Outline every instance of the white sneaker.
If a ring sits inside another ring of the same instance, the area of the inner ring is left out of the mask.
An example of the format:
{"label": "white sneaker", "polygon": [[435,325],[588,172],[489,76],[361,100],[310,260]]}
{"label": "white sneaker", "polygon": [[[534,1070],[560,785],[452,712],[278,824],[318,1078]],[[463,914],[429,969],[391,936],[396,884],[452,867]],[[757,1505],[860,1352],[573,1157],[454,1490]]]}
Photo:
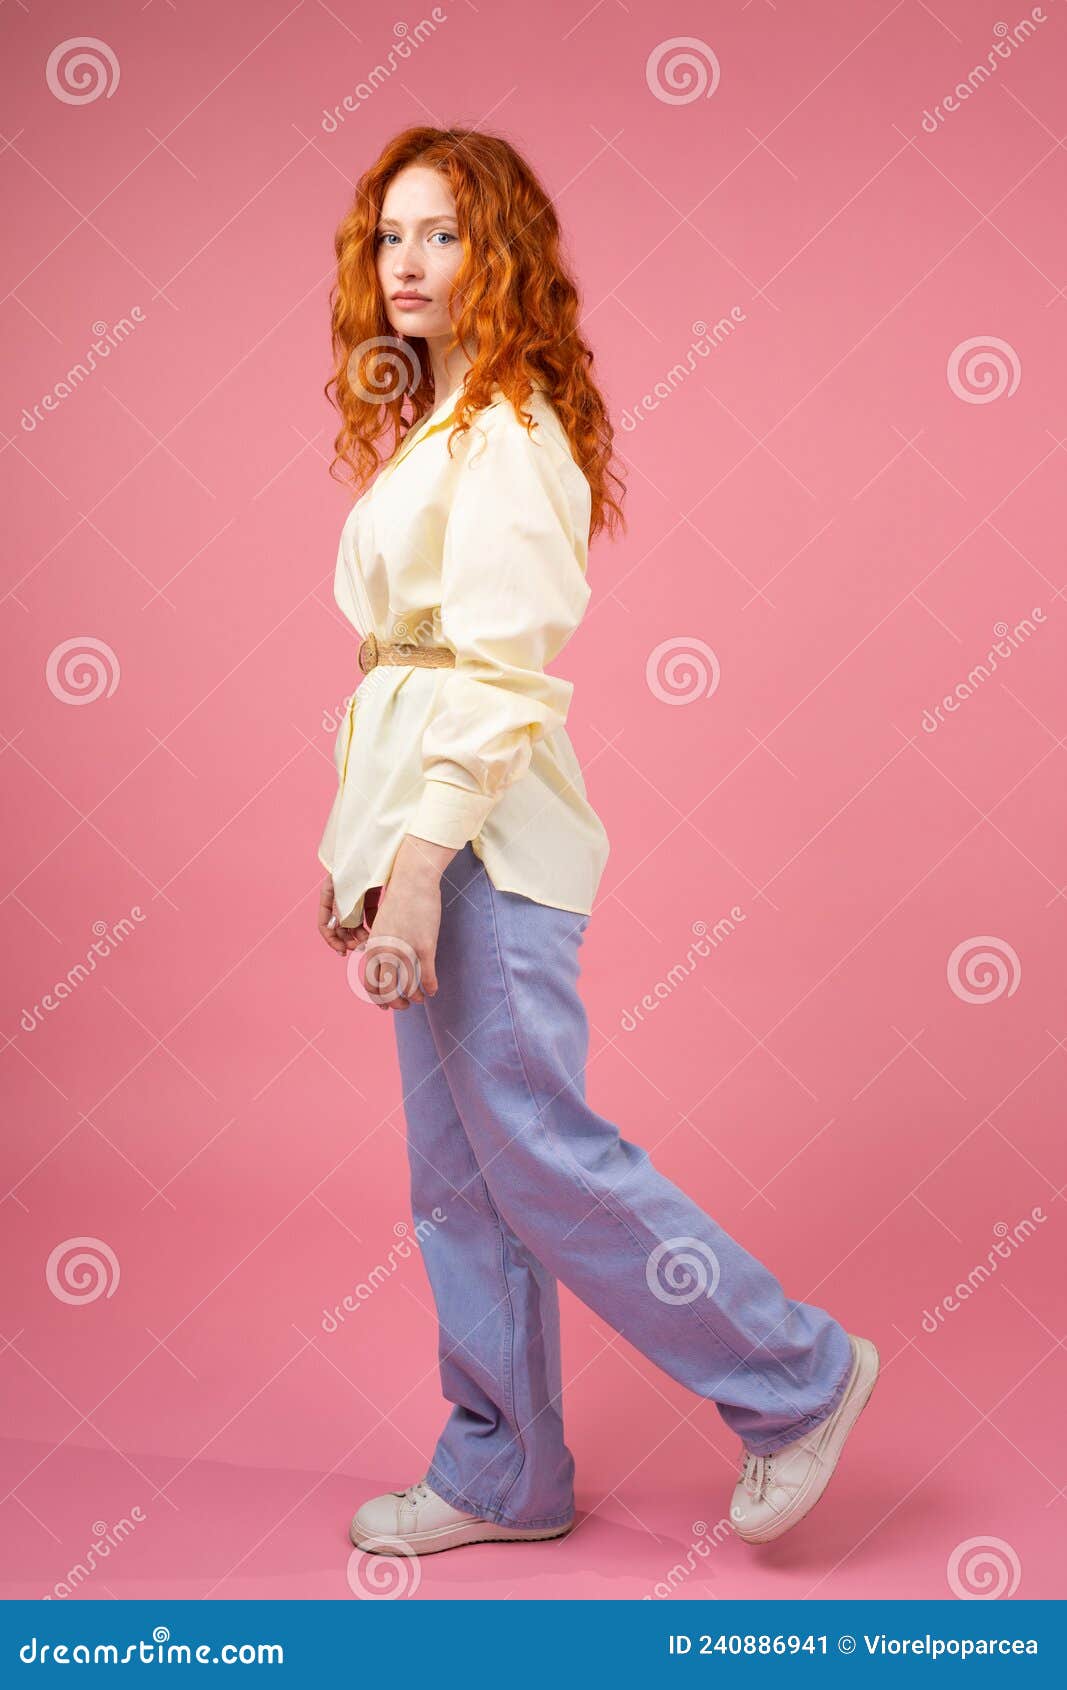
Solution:
{"label": "white sneaker", "polygon": [[879,1352],[870,1340],[848,1334],[854,1360],[846,1390],[835,1411],[805,1435],[764,1457],[745,1450],[730,1509],[731,1522],[737,1535],[749,1543],[764,1543],[780,1536],[807,1514],[825,1490],[847,1437],[873,1390],[880,1368]]}
{"label": "white sneaker", "polygon": [[459,1511],[442,1498],[422,1479],[401,1491],[383,1494],[364,1503],[352,1519],[349,1536],[356,1548],[378,1554],[402,1553],[429,1554],[472,1543],[485,1542],[538,1541],[567,1535],[575,1523],[573,1519],[563,1527],[525,1528],[504,1525]]}

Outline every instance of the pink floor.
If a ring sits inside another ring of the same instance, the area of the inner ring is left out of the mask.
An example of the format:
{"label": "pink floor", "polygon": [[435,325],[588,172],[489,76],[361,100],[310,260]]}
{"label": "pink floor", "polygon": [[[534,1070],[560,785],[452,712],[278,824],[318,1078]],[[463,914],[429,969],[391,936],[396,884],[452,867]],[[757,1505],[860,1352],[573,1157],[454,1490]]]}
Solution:
{"label": "pink floor", "polygon": [[[1038,1450],[1028,1423],[1035,1404],[1063,1394],[1065,1358],[1034,1331],[1031,1370],[992,1414],[988,1388],[974,1405],[946,1377],[940,1360],[903,1337],[884,1359],[882,1379],[859,1421],[831,1486],[808,1518],[778,1543],[754,1549],[735,1539],[724,1517],[732,1474],[732,1444],[711,1409],[688,1398],[603,1329],[590,1351],[597,1388],[579,1394],[579,1524],[568,1538],[540,1545],[472,1546],[415,1562],[363,1555],[347,1546],[347,1521],[361,1499],[416,1477],[413,1461],[393,1435],[376,1441],[396,1459],[379,1469],[338,1456],[338,1471],[232,1465],[202,1457],[188,1463],[106,1447],[7,1441],[1,1447],[4,1482],[18,1487],[4,1547],[4,1597],[320,1599],[381,1599],[399,1589],[410,1598],[600,1599],[952,1598],[968,1575],[948,1571],[961,1546],[975,1540],[985,1552],[971,1561],[970,1588],[1029,1598],[1062,1596],[1064,1551],[1063,1505],[1034,1456],[1057,1462],[1054,1439]],[[93,1536],[80,1523],[99,1522],[118,1543],[79,1579]]]}

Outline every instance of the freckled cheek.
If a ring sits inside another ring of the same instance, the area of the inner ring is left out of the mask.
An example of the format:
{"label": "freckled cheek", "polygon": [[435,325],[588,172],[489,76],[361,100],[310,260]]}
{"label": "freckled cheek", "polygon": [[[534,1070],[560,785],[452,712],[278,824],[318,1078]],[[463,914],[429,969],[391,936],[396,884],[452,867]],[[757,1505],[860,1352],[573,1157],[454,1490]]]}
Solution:
{"label": "freckled cheek", "polygon": [[462,259],[461,255],[454,258],[449,254],[448,260],[440,263],[430,272],[428,278],[432,283],[433,297],[443,311],[447,311],[448,302],[453,292],[455,278],[461,267]]}

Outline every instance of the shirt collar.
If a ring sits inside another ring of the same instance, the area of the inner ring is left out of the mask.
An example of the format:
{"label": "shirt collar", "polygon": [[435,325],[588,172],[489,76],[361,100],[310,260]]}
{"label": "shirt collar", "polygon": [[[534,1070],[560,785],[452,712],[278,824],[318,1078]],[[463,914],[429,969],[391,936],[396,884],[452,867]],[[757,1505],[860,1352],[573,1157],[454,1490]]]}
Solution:
{"label": "shirt collar", "polygon": [[[378,479],[390,473],[415,446],[450,423],[463,389],[462,383],[434,409],[425,416],[404,438],[398,451],[383,467]],[[506,396],[500,386],[493,389],[491,403],[496,404]],[[535,376],[532,380],[533,392],[544,393],[545,383]]]}

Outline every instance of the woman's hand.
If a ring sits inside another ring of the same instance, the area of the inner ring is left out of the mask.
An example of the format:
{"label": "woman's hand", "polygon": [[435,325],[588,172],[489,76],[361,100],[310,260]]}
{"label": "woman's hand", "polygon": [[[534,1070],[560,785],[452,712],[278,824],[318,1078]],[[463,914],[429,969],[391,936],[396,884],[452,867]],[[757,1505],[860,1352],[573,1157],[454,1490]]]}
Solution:
{"label": "woman's hand", "polygon": [[420,1003],[437,993],[436,951],[441,919],[440,877],[455,851],[423,840],[405,834],[384,890],[366,950],[363,986],[371,1001],[383,1008],[406,1009],[410,1003]]}
{"label": "woman's hand", "polygon": [[342,927],[335,922],[336,908],[332,876],[328,873],[320,889],[320,898],[317,923],[320,934],[331,949],[344,956],[367,942],[375,917],[382,888],[377,887],[368,890],[364,899],[363,921],[355,928]]}

